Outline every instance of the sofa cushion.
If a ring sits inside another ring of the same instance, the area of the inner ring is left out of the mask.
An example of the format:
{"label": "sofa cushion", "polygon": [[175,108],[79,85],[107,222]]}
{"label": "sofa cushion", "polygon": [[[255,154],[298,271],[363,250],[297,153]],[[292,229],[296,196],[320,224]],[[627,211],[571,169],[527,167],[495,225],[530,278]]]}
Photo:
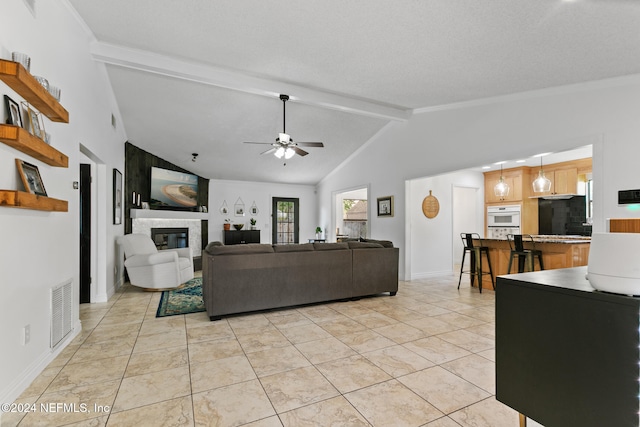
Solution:
{"label": "sofa cushion", "polygon": [[278,253],[285,252],[293,252],[312,251],[316,250],[315,249],[312,243],[306,243],[304,244],[293,244],[273,245],[274,252]]}
{"label": "sofa cushion", "polygon": [[348,250],[349,248],[348,244],[346,243],[313,243],[315,250]]}
{"label": "sofa cushion", "polygon": [[226,255],[249,254],[270,253],[274,252],[272,245],[266,244],[250,243],[252,244],[225,245],[208,247],[207,252],[212,255]]}
{"label": "sofa cushion", "polygon": [[363,239],[361,240],[364,242],[366,242],[377,243],[387,248],[392,248],[394,247],[392,242],[388,240],[365,239]]}
{"label": "sofa cushion", "polygon": [[370,242],[361,242],[351,241],[347,243],[350,249],[375,248],[384,248],[384,246],[378,243]]}
{"label": "sofa cushion", "polygon": [[218,241],[215,241],[208,243],[205,249],[206,252],[211,253],[211,250],[215,247],[220,246],[224,246],[224,244],[222,242]]}

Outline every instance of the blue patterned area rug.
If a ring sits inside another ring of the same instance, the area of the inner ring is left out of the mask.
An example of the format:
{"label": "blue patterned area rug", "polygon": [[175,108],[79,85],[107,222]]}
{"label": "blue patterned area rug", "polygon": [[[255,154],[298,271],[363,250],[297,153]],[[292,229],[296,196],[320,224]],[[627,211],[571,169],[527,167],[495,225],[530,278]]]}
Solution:
{"label": "blue patterned area rug", "polygon": [[179,288],[168,291],[163,291],[157,311],[156,317],[162,317],[201,312],[206,311],[202,295],[202,277],[197,277],[187,282]]}

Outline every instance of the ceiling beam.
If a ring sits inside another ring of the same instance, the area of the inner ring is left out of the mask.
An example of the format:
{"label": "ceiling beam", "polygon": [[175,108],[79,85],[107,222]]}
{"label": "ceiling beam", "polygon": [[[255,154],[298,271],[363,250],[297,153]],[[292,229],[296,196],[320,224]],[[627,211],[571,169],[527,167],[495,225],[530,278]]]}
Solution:
{"label": "ceiling beam", "polygon": [[134,69],[213,86],[259,95],[278,98],[281,93],[289,94],[292,100],[304,104],[366,116],[395,121],[407,121],[412,113],[410,109],[406,110],[372,102],[322,91],[288,83],[253,76],[222,68],[136,49],[106,43],[94,42],[91,47],[92,57],[97,61],[117,66]]}

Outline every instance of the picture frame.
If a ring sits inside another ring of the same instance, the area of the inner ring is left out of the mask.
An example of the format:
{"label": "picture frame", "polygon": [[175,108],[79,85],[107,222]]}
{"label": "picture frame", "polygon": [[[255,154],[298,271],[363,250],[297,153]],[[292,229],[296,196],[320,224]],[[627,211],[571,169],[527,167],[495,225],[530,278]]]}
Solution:
{"label": "picture frame", "polygon": [[20,105],[7,95],[4,95],[5,103],[8,115],[7,124],[14,125],[18,126],[22,128],[23,126],[22,115]]}
{"label": "picture frame", "polygon": [[31,108],[31,106],[27,103],[22,102],[22,107],[24,114],[26,118],[24,122],[25,126],[24,127],[30,133],[35,136],[43,140],[45,139],[45,134],[44,123],[39,112]]}
{"label": "picture frame", "polygon": [[377,198],[377,217],[394,217],[394,196],[386,196]]}
{"label": "picture frame", "polygon": [[122,208],[123,200],[122,185],[123,187],[122,173],[118,169],[114,168],[113,171],[113,224],[118,225],[122,224],[123,209]]}
{"label": "picture frame", "polygon": [[245,206],[241,198],[238,198],[238,199],[234,205],[234,210],[235,216],[240,217],[246,216],[245,215]]}
{"label": "picture frame", "polygon": [[47,195],[39,170],[37,166],[24,161],[20,159],[16,159],[16,165],[21,179],[24,185],[26,192],[46,197]]}

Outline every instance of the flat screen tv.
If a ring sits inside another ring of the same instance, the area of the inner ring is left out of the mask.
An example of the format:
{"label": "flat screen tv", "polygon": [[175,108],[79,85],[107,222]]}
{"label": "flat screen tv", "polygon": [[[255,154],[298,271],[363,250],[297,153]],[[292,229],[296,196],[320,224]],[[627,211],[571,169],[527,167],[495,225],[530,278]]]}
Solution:
{"label": "flat screen tv", "polygon": [[150,207],[157,209],[184,209],[193,210],[198,204],[198,200],[197,196],[198,190],[198,176],[193,174],[178,172],[155,167],[151,167],[151,178]]}

